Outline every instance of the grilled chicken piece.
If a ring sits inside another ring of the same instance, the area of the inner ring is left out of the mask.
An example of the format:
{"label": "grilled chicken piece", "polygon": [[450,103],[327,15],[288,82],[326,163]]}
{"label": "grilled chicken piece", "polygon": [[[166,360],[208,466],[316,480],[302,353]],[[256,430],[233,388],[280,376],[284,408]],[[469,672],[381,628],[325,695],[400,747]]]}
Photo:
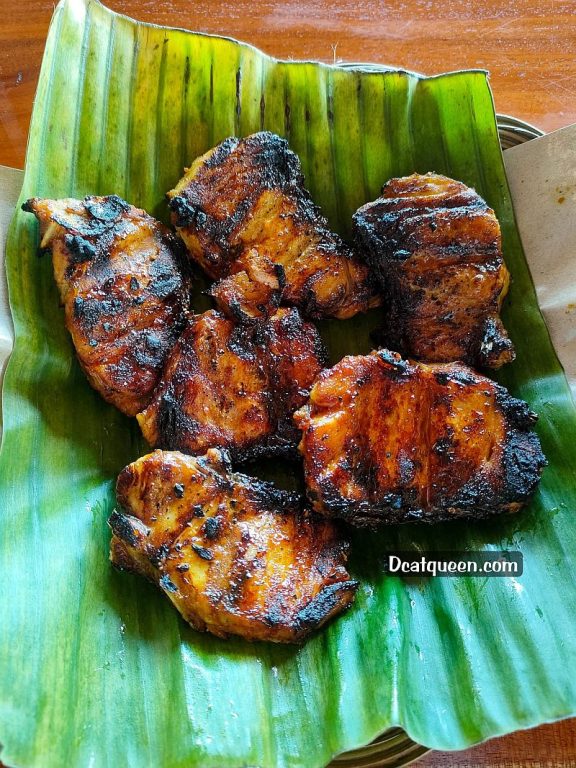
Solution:
{"label": "grilled chicken piece", "polygon": [[230,450],[235,459],[244,460],[275,454],[297,455],[298,432],[292,421],[292,413],[306,401],[312,383],[325,364],[326,356],[318,331],[311,323],[303,322],[296,308],[282,308],[268,320],[248,325],[237,325],[214,310],[192,317],[169,357],[160,383],[148,408],[137,416],[144,436],[151,446],[197,454],[213,447],[223,447]]}
{"label": "grilled chicken piece", "polygon": [[530,430],[537,417],[523,401],[511,397],[504,388],[459,363],[425,365],[405,361],[396,353],[381,349],[366,356],[346,357],[331,369],[322,372],[311,391],[309,403],[295,414],[295,421],[303,432],[300,449],[303,456],[307,488],[315,509],[325,515],[343,518],[357,525],[406,522],[414,520],[437,521],[465,517],[481,518],[496,513],[517,511],[530,499],[538,484],[545,461],[536,434]]}
{"label": "grilled chicken piece", "polygon": [[476,192],[462,183],[436,174],[414,175],[393,180],[384,185],[381,197],[359,209],[354,216],[355,235],[358,244],[366,254],[375,275],[379,278],[388,310],[381,343],[407,355],[429,362],[463,361],[470,365],[497,368],[514,359],[514,349],[499,317],[501,303],[508,289],[509,275],[502,258],[500,228],[494,212]]}
{"label": "grilled chicken piece", "polygon": [[204,457],[190,457],[177,452],[156,451],[124,468],[117,481],[118,510],[114,511],[109,522],[112,529],[111,560],[119,568],[139,573],[160,586],[182,615],[196,629],[224,637],[232,633],[250,640],[297,643],[352,603],[357,585],[346,572],[347,547],[331,522],[317,518],[301,504],[300,497],[253,478],[232,473],[225,453],[212,449]]}
{"label": "grilled chicken piece", "polygon": [[32,198],[22,208],[35,214],[41,226],[41,248],[51,249],[55,277],[65,311],[65,321],[81,365],[90,383],[105,399],[132,417],[146,406],[159,379],[165,359],[184,325],[189,305],[190,282],[187,263],[182,257],[180,245],[164,226],[145,212],[130,205],[116,196],[55,200]]}
{"label": "grilled chicken piece", "polygon": [[305,187],[299,159],[289,148],[285,140],[270,132],[260,132],[243,139],[229,138],[196,160],[176,187],[168,195],[173,221],[191,256],[214,279],[227,278],[236,285],[235,292],[246,292],[246,299],[259,288],[246,285],[255,279],[250,266],[253,250],[283,268],[285,281],[282,299],[284,303],[298,306],[305,315],[315,318],[328,316],[347,318],[380,303],[367,268],[341,239],[328,228],[327,222],[313,202]]}

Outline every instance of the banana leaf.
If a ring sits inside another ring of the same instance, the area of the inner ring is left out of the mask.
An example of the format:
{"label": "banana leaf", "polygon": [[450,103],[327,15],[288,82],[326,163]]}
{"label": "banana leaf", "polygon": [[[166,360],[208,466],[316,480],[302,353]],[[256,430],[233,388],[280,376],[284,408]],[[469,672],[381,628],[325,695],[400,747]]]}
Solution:
{"label": "banana leaf", "polygon": [[[486,72],[468,71],[427,78],[404,72],[370,72],[302,62],[280,62],[232,40],[139,24],[89,0],[64,0],[54,11],[32,118],[22,198],[116,193],[166,220],[164,196],[193,158],[230,134],[245,135],[265,127],[286,136],[301,159],[308,186],[336,229],[348,236],[351,213],[392,176],[435,169],[473,185],[495,209],[502,225],[505,257],[514,279],[504,316],[519,356],[498,378],[540,413],[538,431],[550,463],[531,507],[520,515],[488,522],[390,528],[376,535],[354,532],[350,570],[362,583],[353,609],[299,649],[221,639],[193,632],[153,587],[109,567],[107,518],[114,505],[113,483],[120,468],[146,451],[135,424],[104,403],[84,380],[67,337],[48,258],[37,259],[38,232],[32,217],[17,210],[8,238],[7,269],[16,341],[4,382],[4,435],[0,458],[0,580],[0,737],[2,761],[14,767],[111,766],[310,768],[325,765],[333,755],[365,743],[390,726],[402,726],[413,739],[436,749],[459,749],[497,735],[576,713],[576,548],[576,413],[541,315],[515,225]],[[519,549],[524,555],[524,574],[518,578],[401,579],[383,574],[382,553],[390,549],[468,549]],[[367,331],[379,321],[377,311],[366,318],[327,323],[322,327],[334,358],[369,348]],[[277,464],[272,470],[287,482],[293,470]]]}

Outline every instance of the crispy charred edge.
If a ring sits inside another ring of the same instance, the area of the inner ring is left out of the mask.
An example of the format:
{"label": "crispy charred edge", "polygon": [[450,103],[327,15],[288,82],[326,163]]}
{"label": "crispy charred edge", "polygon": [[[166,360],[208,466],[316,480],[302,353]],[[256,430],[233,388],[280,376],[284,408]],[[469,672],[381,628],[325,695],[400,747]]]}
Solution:
{"label": "crispy charred edge", "polygon": [[478,345],[478,351],[475,362],[481,367],[485,367],[496,369],[507,363],[511,362],[516,358],[516,354],[514,346],[501,320],[498,316],[488,317],[481,331]]}
{"label": "crispy charred edge", "polygon": [[[461,356],[460,362],[480,368],[486,368],[497,370],[506,364],[514,361],[516,357],[514,345],[507,332],[499,316],[491,316],[480,326],[479,331],[475,338],[469,345],[470,352]],[[383,323],[371,332],[370,336],[374,344],[380,347],[393,348],[398,350],[402,354],[423,362],[428,362],[417,356],[406,342],[403,333],[399,330],[400,322],[398,318],[403,316],[406,310],[407,302],[392,297],[389,292],[382,291],[387,296],[386,303],[389,308],[389,312]]]}
{"label": "crispy charred edge", "polygon": [[[102,197],[92,195],[84,197],[82,202],[89,215],[85,225],[78,227],[78,234],[83,235],[88,235],[93,234],[95,229],[103,232],[111,224],[121,218],[122,214],[128,211],[132,206],[117,195],[102,196]],[[33,197],[26,200],[21,206],[21,210],[36,214],[36,210],[38,205],[44,198]],[[63,224],[57,217],[52,219],[68,229],[68,224]],[[100,222],[96,225],[90,223],[91,221]]]}
{"label": "crispy charred edge", "polygon": [[[503,449],[501,478],[495,484],[484,482],[475,478],[461,489],[457,495],[445,500],[445,506],[449,508],[450,516],[456,515],[486,517],[493,513],[518,511],[531,499],[539,484],[542,472],[548,463],[541,447],[539,438],[534,429],[538,416],[525,401],[512,396],[505,387],[490,381],[495,397],[495,406],[501,411],[506,427]],[[448,374],[441,371],[435,371],[435,378],[441,385],[449,379],[466,385],[482,383],[483,378],[474,372],[463,367],[456,367]]]}
{"label": "crispy charred edge", "polygon": [[119,571],[127,571],[141,576],[157,585],[160,575],[158,568],[162,555],[151,546],[148,541],[149,530],[140,519],[120,510],[114,509],[108,520],[108,524],[112,532],[112,537],[110,545],[110,561]]}
{"label": "crispy charred edge", "polygon": [[519,508],[528,502],[538,487],[542,473],[548,462],[542,450],[539,438],[533,428],[538,418],[525,401],[511,396],[505,388],[496,384],[496,401],[504,414],[507,422],[507,432],[504,450],[504,486],[501,492],[509,505],[519,504]]}
{"label": "crispy charred edge", "polygon": [[[460,192],[431,198],[395,197],[382,196],[360,208],[352,215],[353,223],[354,241],[357,247],[367,254],[369,262],[375,271],[376,278],[381,282],[382,253],[386,261],[402,263],[411,257],[413,250],[406,241],[406,235],[397,230],[404,223],[403,216],[415,220],[429,219],[431,230],[436,228],[435,216],[441,212],[460,209],[479,214],[495,215],[493,211],[483,199],[471,188],[466,188],[463,184]],[[475,244],[474,251],[488,258],[501,258],[501,252],[497,242],[486,245]],[[466,243],[457,250],[450,251],[451,255],[461,257],[469,251]],[[388,186],[397,180],[393,179],[383,186],[382,195],[387,191]]]}
{"label": "crispy charred edge", "polygon": [[271,458],[283,458],[292,462],[299,461],[299,454],[297,449],[298,435],[296,429],[290,429],[290,425],[286,425],[285,431],[279,432],[265,439],[246,446],[241,448],[230,447],[229,450],[232,457],[233,461],[241,463],[251,463],[262,459]]}
{"label": "crispy charred edge", "polygon": [[[330,523],[334,532],[334,538],[329,546],[328,556],[342,567],[344,579],[325,585],[316,596],[309,601],[307,605],[300,609],[294,620],[294,642],[301,643],[335,616],[348,609],[354,600],[359,585],[358,581],[352,579],[346,569],[350,545],[344,534],[342,522],[334,520]],[[306,519],[313,525],[327,520],[306,506],[306,501],[300,496],[298,500],[300,519]]]}
{"label": "crispy charred edge", "polygon": [[346,581],[335,582],[326,586],[297,614],[294,624],[296,642],[302,642],[313,632],[321,627],[329,621],[336,615],[349,608],[355,597],[359,584],[356,580],[350,579]]}
{"label": "crispy charred edge", "polygon": [[256,505],[270,505],[272,511],[278,514],[292,514],[298,516],[305,516],[305,500],[300,493],[279,488],[271,482],[239,472],[230,472],[229,481],[232,485],[236,484],[245,487]]}

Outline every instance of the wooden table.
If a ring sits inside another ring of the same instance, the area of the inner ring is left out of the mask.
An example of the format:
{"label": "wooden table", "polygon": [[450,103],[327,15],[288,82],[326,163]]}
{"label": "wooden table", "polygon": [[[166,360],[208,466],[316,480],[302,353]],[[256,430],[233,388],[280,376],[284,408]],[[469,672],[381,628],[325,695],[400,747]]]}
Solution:
{"label": "wooden table", "polygon": [[[497,111],[515,115],[548,132],[576,121],[576,0],[446,0],[436,3],[424,0],[348,0],[338,3],[318,1],[238,0],[234,2],[186,0],[108,0],[113,9],[144,20],[232,36],[252,43],[277,57],[380,62],[431,74],[467,67],[489,69]],[[0,0],[0,164],[23,168],[27,133],[42,53],[53,5],[52,0]],[[418,764],[438,768],[472,768],[483,766],[503,768],[576,768],[576,720],[570,720],[505,737],[461,753],[432,753]]]}

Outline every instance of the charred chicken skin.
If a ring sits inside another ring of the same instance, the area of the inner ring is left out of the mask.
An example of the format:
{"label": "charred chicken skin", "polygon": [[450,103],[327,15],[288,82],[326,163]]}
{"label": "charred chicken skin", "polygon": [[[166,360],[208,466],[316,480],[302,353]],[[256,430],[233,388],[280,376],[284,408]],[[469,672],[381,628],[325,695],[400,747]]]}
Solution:
{"label": "charred chicken skin", "polygon": [[466,517],[482,518],[495,513],[518,511],[530,498],[538,484],[545,461],[537,436],[531,429],[537,417],[523,401],[511,397],[504,388],[461,364],[421,364],[404,361],[397,353],[382,349],[366,356],[346,357],[332,368],[322,372],[311,390],[309,402],[294,417],[303,434],[299,449],[303,455],[307,489],[315,510],[327,516],[339,517],[358,525],[415,521],[438,521]]}
{"label": "charred chicken skin", "polygon": [[270,318],[253,324],[236,324],[214,310],[192,317],[169,357],[161,381],[148,408],[137,416],[145,438],[152,446],[194,454],[203,453],[210,447],[223,447],[229,449],[234,458],[240,460],[275,454],[297,454],[298,433],[292,421],[292,413],[306,401],[311,385],[325,363],[325,352],[318,332],[312,324],[302,320],[296,308],[282,308]]}
{"label": "charred chicken skin", "polygon": [[187,622],[197,630],[210,632],[218,636],[239,635],[247,639],[287,643],[299,642],[352,602],[357,585],[346,572],[347,547],[331,522],[316,517],[302,505],[300,497],[253,478],[232,473],[225,454],[212,448],[204,457],[190,457],[177,452],[156,451],[124,468],[117,481],[118,509],[113,512],[109,522],[112,529],[111,560],[118,568],[140,574],[160,586]]}
{"label": "charred chicken skin", "polygon": [[330,316],[345,319],[380,303],[367,267],[338,236],[332,232],[305,188],[299,160],[283,138],[268,132],[260,132],[243,139],[229,138],[196,160],[176,187],[168,195],[174,224],[192,259],[202,266],[209,276],[217,280],[227,279],[226,291],[235,293],[241,305],[245,305],[253,294],[262,291],[258,283],[260,270],[251,268],[254,258],[266,259],[282,271],[282,302],[298,306],[305,315],[315,318]]}
{"label": "charred chicken skin", "polygon": [[500,226],[494,212],[476,192],[462,183],[436,174],[414,175],[403,178],[392,179],[383,188],[381,197],[359,209],[354,216],[355,238],[381,285],[387,311],[381,340],[383,344],[411,357],[430,362],[462,361],[473,366],[496,368],[514,359],[514,349],[499,317],[501,303],[508,289],[509,275],[502,258]]}
{"label": "charred chicken skin", "polygon": [[183,326],[188,312],[190,285],[188,266],[180,253],[181,247],[165,227],[142,210],[135,208],[116,196],[53,200],[32,198],[22,208],[35,214],[41,226],[41,248],[51,250],[55,277],[65,312],[65,320],[80,363],[93,387],[108,401],[128,415],[135,415],[147,405],[159,380],[164,362]]}

